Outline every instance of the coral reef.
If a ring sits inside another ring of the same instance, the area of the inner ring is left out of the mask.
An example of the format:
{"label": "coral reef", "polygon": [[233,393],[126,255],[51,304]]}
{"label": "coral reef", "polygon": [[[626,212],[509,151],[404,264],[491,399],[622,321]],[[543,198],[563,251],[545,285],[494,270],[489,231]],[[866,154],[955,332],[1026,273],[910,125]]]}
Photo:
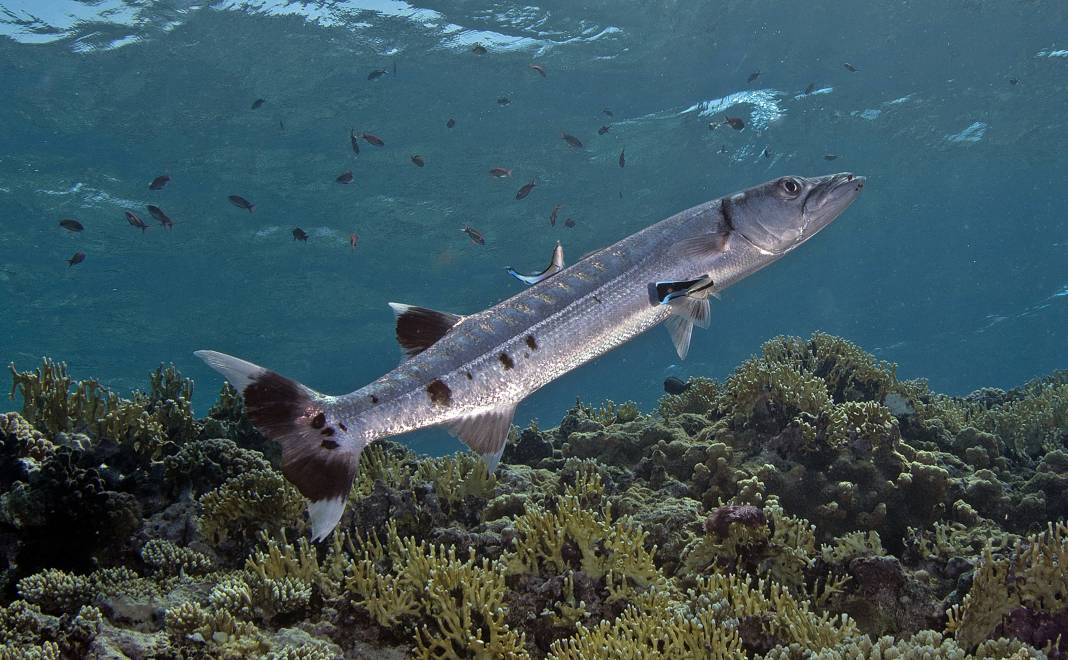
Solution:
{"label": "coral reef", "polygon": [[845,340],[818,332],[808,339],[775,337],[722,383],[695,377],[679,395],[665,395],[652,415],[630,403],[576,404],[554,429],[532,425],[514,433],[494,476],[472,454],[422,458],[394,442],[378,442],[366,450],[339,529],[318,546],[308,543],[303,500],[278,472],[278,451],[249,425],[240,397],[227,385],[205,418],[196,420],[189,405],[193,384],[166,365],[150,374],[147,389],[124,398],[91,380],[74,381],[65,365],[46,360],[34,371],[11,370],[20,411],[0,415],[0,658],[125,657],[399,658],[854,657],[1062,658],[1068,649],[1068,374],[1059,372],[1008,391],[987,388],[959,398],[933,393],[923,381],[899,381],[893,367]]}

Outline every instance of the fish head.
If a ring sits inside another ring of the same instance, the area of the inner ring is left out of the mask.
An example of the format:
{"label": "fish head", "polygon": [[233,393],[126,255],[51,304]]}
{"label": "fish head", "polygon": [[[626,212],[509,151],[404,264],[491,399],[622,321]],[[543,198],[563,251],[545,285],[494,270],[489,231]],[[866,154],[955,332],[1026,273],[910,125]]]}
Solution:
{"label": "fish head", "polygon": [[724,208],[735,231],[762,252],[773,255],[782,255],[806,241],[837,218],[857,197],[864,186],[865,178],[851,173],[841,173],[817,177],[784,176],[724,199]]}

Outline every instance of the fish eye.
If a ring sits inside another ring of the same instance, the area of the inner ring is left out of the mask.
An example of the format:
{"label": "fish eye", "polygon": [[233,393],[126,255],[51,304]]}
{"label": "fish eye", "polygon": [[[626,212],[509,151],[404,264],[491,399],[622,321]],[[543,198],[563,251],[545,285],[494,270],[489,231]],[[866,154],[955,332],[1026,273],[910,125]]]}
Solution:
{"label": "fish eye", "polygon": [[787,177],[780,180],[779,185],[781,190],[789,197],[795,197],[801,192],[801,186],[797,180],[791,177]]}

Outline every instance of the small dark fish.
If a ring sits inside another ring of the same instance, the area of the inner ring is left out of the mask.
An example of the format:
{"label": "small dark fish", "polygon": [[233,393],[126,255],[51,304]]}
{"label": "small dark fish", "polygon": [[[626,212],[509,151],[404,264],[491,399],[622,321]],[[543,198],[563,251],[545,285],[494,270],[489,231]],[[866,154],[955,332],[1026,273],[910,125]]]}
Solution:
{"label": "small dark fish", "polygon": [[761,72],[759,71],[755,71],[748,76],[747,80],[747,84],[751,83],[757,79],[761,74]]}
{"label": "small dark fish", "polygon": [[844,68],[851,72],[857,72],[858,68],[851,64],[847,62],[848,63],[843,63]]}
{"label": "small dark fish", "polygon": [[771,155],[770,150],[767,146],[763,150],[761,155],[765,158],[770,158]]}
{"label": "small dark fish", "polygon": [[446,127],[450,129],[454,127],[456,124],[456,122],[454,118],[449,118],[446,123]]}
{"label": "small dark fish", "polygon": [[154,205],[148,205],[147,208],[150,214],[166,229],[172,229],[174,222],[160,207]]}
{"label": "small dark fish", "polygon": [[621,189],[618,194],[619,199],[623,199],[623,193]]}
{"label": "small dark fish", "polygon": [[485,240],[482,234],[477,230],[469,226],[465,226],[461,231],[465,233],[473,242],[479,245],[485,245]]}
{"label": "small dark fish", "polygon": [[575,227],[575,221],[571,218],[570,217],[565,220],[564,225],[567,228],[571,228]]}
{"label": "small dark fish", "polygon": [[1018,79],[1014,78],[1010,78],[1008,81],[1011,85],[1015,86],[1016,85],[1020,82]]}
{"label": "small dark fish", "polygon": [[608,125],[602,125],[598,130],[598,135],[603,135],[609,132],[610,128]]}
{"label": "small dark fish", "polygon": [[423,156],[417,154],[410,157],[412,163],[419,167],[425,167],[425,160]]}
{"label": "small dark fish", "polygon": [[292,230],[293,239],[296,241],[300,241],[307,242],[308,238],[308,234],[302,229],[297,227]]}
{"label": "small dark fish", "polygon": [[625,149],[626,148],[622,149],[618,159],[618,163],[620,168],[624,168],[625,166],[626,161],[625,156]]}
{"label": "small dark fish", "polygon": [[284,121],[280,119],[279,122],[279,126],[280,130],[285,130],[285,126]]}
{"label": "small dark fish", "polygon": [[349,184],[353,181],[354,177],[352,171],[346,171],[336,177],[336,182],[340,184]]}
{"label": "small dark fish", "polygon": [[483,55],[487,53],[487,49],[480,44],[476,44],[472,49],[471,53],[472,52],[477,55]]}
{"label": "small dark fish", "polygon": [[350,139],[351,147],[353,152],[358,155],[360,153],[359,142],[359,136],[356,134],[355,129],[350,129]]}
{"label": "small dark fish", "polygon": [[583,148],[582,142],[576,137],[570,134],[562,132],[561,135],[562,139],[566,141],[571,148]]}
{"label": "small dark fish", "polygon": [[553,207],[549,219],[551,226],[555,226],[558,216],[558,212],[563,205],[562,204],[558,204]]}
{"label": "small dark fish", "polygon": [[803,92],[803,94],[807,95],[812,93],[815,89],[817,85],[813,82],[807,85]]}
{"label": "small dark fish", "polygon": [[395,77],[397,73],[397,63],[395,59],[394,59],[392,63],[392,72]]}
{"label": "small dark fish", "polygon": [[602,113],[607,116],[611,117],[615,116],[611,110],[606,108],[602,110]]}
{"label": "small dark fish", "polygon": [[360,135],[364,140],[373,145],[380,147],[384,146],[384,141],[377,136],[369,133],[364,132]]}
{"label": "small dark fish", "polygon": [[725,115],[725,118],[723,123],[728,125],[732,128],[737,131],[741,131],[745,127],[745,123],[743,119],[738,117],[730,117]]}
{"label": "small dark fish", "polygon": [[358,234],[352,233],[350,236],[350,248],[354,251],[358,245],[359,241]]}
{"label": "small dark fish", "polygon": [[171,179],[171,177],[167,175],[161,175],[156,177],[155,177],[149,185],[149,190],[159,190],[165,187]]}
{"label": "small dark fish", "polygon": [[125,211],[125,216],[129,224],[140,229],[144,232],[148,227],[141,218],[131,211]]}
{"label": "small dark fish", "polygon": [[265,102],[265,99],[260,98],[255,100],[251,107],[254,110],[259,108],[263,106]]}
{"label": "small dark fish", "polygon": [[82,263],[85,259],[87,255],[83,252],[76,252],[71,258],[67,260],[68,267]]}
{"label": "small dark fish", "polygon": [[507,97],[499,97],[496,101],[498,105],[502,106],[506,106],[510,104],[511,102],[509,98]]}
{"label": "small dark fish", "polygon": [[826,154],[822,157],[827,161],[833,161],[839,158],[840,157],[836,154]]}
{"label": "small dark fish", "polygon": [[239,208],[247,210],[252,213],[254,209],[254,205],[243,197],[236,195],[231,195],[227,197],[232,204]]}
{"label": "small dark fish", "polygon": [[545,69],[542,65],[538,64],[530,64],[528,67],[540,74],[543,78],[547,77]]}
{"label": "small dark fish", "polygon": [[79,221],[72,219],[64,219],[59,222],[59,226],[60,226],[69,231],[74,232],[79,232],[83,231],[84,227]]}
{"label": "small dark fish", "polygon": [[375,69],[368,74],[367,80],[371,81],[375,80],[379,78],[387,73],[387,71],[383,69]]}
{"label": "small dark fish", "polygon": [[513,171],[510,169],[499,167],[495,167],[489,170],[489,174],[494,177],[499,178],[503,178],[510,177]]}
{"label": "small dark fish", "polygon": [[531,191],[533,190],[536,185],[536,179],[532,178],[530,182],[522,186],[518,191],[515,197],[516,200],[521,200],[528,196]]}
{"label": "small dark fish", "polygon": [[674,395],[679,395],[685,392],[692,387],[692,383],[684,381],[676,377],[672,376],[665,379],[663,386],[666,393]]}

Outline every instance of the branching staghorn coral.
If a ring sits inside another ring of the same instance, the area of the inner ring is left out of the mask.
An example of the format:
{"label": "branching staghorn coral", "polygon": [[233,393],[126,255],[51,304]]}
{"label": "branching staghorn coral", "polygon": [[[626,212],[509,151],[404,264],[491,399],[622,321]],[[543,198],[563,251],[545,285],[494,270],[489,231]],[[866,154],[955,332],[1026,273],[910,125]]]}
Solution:
{"label": "branching staghorn coral", "polygon": [[464,452],[440,458],[428,459],[419,462],[413,478],[418,481],[431,483],[436,494],[445,506],[454,507],[469,497],[484,499],[491,497],[497,482],[496,476],[489,474],[485,464],[480,458],[470,453]]}
{"label": "branching staghorn coral", "polygon": [[506,590],[503,565],[485,559],[479,561],[472,557],[465,561],[459,560],[455,546],[448,549],[409,537],[399,538],[395,525],[389,524],[384,544],[375,536],[357,538],[350,549],[353,558],[345,583],[346,588],[379,624],[387,627],[404,626],[416,630],[416,656],[428,658],[463,657],[527,657],[523,635],[515,632],[505,622],[504,597]]}
{"label": "branching staghorn coral", "polygon": [[151,375],[152,387],[150,396],[135,391],[131,399],[125,399],[92,380],[73,382],[64,363],[56,363],[46,357],[39,368],[30,372],[19,372],[10,364],[13,380],[11,397],[18,393],[23,401],[22,415],[37,428],[51,435],[60,432],[84,432],[98,441],[105,438],[130,447],[145,460],[159,459],[167,443],[181,443],[194,439],[199,431],[190,406],[191,381],[182,379],[174,369],[161,367]]}
{"label": "branching staghorn coral", "polygon": [[[1045,532],[1028,536],[1016,543],[1006,558],[995,558],[989,546],[984,551],[973,578],[972,587],[962,602],[947,610],[946,631],[952,633],[961,645],[970,648],[991,637],[1009,614],[1020,608],[1039,613],[1058,613],[1068,607],[1068,551],[1068,523],[1049,524]],[[1059,645],[1068,640],[1053,640]]]}
{"label": "branching staghorn coral", "polygon": [[269,468],[249,472],[230,478],[219,487],[205,494],[200,500],[202,511],[200,519],[201,531],[205,536],[217,543],[231,537],[250,539],[264,529],[276,531],[297,523],[304,508],[304,501],[297,490],[277,472]]}
{"label": "branching staghorn coral", "polygon": [[180,547],[169,541],[162,539],[154,539],[147,542],[141,551],[142,560],[158,575],[169,576],[202,574],[212,569],[212,561],[203,554],[187,547]]}

